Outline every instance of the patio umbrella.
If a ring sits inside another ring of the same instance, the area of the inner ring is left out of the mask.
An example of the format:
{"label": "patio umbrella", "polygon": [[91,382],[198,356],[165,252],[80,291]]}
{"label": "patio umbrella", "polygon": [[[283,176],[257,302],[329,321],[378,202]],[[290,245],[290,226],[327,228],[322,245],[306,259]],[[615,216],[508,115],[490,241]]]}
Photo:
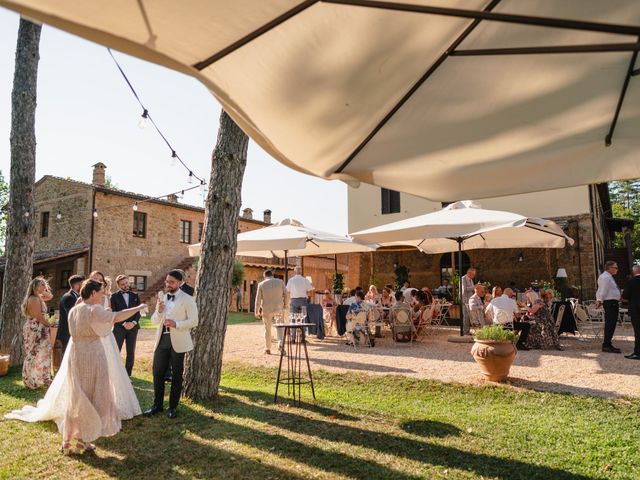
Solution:
{"label": "patio umbrella", "polygon": [[[301,222],[294,219],[285,219],[271,226],[238,234],[236,254],[248,256],[268,258],[284,258],[286,267],[289,257],[364,252],[373,252],[377,246],[370,246],[354,240],[349,237],[325,232],[304,226]],[[195,256],[199,255],[201,244],[189,245],[190,255]],[[285,277],[289,272],[285,267]]]}
{"label": "patio umbrella", "polygon": [[640,3],[636,0],[540,0],[536,1],[492,0],[221,0],[137,0],[0,0],[0,5],[88,39],[196,77],[208,87],[239,126],[276,159],[297,170],[325,178],[368,183],[441,201],[489,197],[640,177],[640,85],[637,55],[640,44]]}
{"label": "patio umbrella", "polygon": [[[537,218],[528,218],[515,213],[482,209],[479,204],[472,201],[462,201],[454,203],[439,211],[399,221],[353,233],[352,237],[362,242],[376,242],[382,246],[403,245],[412,245],[426,253],[444,253],[458,249],[458,266],[462,265],[462,251],[480,248],[563,248],[567,242],[573,246],[573,242],[554,221]],[[460,301],[462,294],[462,275],[460,275],[459,292]]]}

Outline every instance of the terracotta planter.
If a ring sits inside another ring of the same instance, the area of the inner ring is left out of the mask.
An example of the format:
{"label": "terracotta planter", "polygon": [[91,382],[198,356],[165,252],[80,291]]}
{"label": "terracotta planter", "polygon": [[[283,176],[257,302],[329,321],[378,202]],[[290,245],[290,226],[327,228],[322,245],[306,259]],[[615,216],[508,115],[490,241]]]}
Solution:
{"label": "terracotta planter", "polygon": [[0,354],[0,376],[3,376],[7,375],[9,369],[10,363],[10,355],[8,354]]}
{"label": "terracotta planter", "polygon": [[497,382],[502,381],[507,378],[512,364],[516,356],[517,350],[515,346],[511,341],[476,340],[470,352],[479,366],[483,374],[488,380]]}
{"label": "terracotta planter", "polygon": [[458,304],[453,304],[449,306],[448,314],[449,318],[456,319],[460,319],[460,305]]}

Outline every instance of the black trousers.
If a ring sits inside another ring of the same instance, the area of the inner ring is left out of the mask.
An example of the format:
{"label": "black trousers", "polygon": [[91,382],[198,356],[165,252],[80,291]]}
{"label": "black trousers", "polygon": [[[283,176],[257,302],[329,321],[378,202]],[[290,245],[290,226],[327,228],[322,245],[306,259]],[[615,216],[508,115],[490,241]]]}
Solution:
{"label": "black trousers", "polygon": [[636,314],[631,314],[631,322],[633,327],[635,340],[633,353],[640,356],[640,315]]}
{"label": "black trousers", "polygon": [[123,343],[126,343],[126,354],[125,367],[129,376],[131,376],[135,358],[135,349],[139,328],[134,328],[130,330],[125,329],[122,325],[118,324],[114,326],[113,333],[119,350],[121,350]]}
{"label": "black trousers", "polygon": [[177,408],[181,394],[182,388],[182,381],[185,353],[178,353],[173,350],[169,334],[162,334],[160,341],[154,353],[153,364],[154,400],[154,405],[159,408],[163,408],[165,385],[165,372],[170,364],[173,372],[170,393],[169,408]]}
{"label": "black trousers", "polygon": [[612,344],[612,339],[614,335],[619,315],[619,301],[615,300],[606,300],[603,302],[605,322],[604,329],[604,334],[603,347],[610,347]]}
{"label": "black trousers", "polygon": [[513,324],[513,331],[520,331],[519,338],[517,345],[520,346],[525,346],[526,342],[528,338],[531,327],[530,323],[526,322],[522,322],[514,321]]}

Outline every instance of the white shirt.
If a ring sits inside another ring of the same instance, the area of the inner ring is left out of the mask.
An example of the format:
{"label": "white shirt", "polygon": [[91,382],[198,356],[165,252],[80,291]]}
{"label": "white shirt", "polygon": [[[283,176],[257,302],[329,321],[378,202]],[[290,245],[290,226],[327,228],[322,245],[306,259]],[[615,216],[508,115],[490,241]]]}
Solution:
{"label": "white shirt", "polygon": [[608,300],[620,300],[621,296],[620,290],[615,281],[613,277],[609,272],[605,271],[599,277],[597,282],[598,286],[596,294],[596,300],[602,302]]}
{"label": "white shirt", "polygon": [[313,286],[311,284],[308,279],[300,275],[296,275],[289,279],[286,287],[289,292],[291,299],[298,298],[307,298],[309,291],[313,290]]}
{"label": "white shirt", "polygon": [[355,296],[351,296],[344,300],[343,305],[349,305],[349,306],[357,301],[356,297]]}
{"label": "white shirt", "polygon": [[[500,324],[511,323],[514,319],[514,314],[518,313],[519,310],[516,301],[504,294],[503,295],[492,300],[484,311],[491,314],[494,324]],[[508,315],[503,315],[505,311]]]}
{"label": "white shirt", "polygon": [[125,302],[125,304],[128,308],[129,304],[129,292],[127,291],[122,291],[122,295]]}
{"label": "white shirt", "polygon": [[412,291],[417,290],[416,288],[408,287],[403,291],[403,295],[406,303],[411,303],[413,298],[413,297],[411,294]]}

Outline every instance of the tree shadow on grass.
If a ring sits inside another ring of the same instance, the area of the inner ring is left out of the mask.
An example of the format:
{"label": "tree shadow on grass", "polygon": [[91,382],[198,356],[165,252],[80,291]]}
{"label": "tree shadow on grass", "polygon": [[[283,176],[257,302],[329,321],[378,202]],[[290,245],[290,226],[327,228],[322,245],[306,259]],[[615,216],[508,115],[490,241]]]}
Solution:
{"label": "tree shadow on grass", "polygon": [[453,425],[441,422],[429,420],[411,420],[400,423],[400,428],[408,433],[428,438],[431,437],[435,438],[437,437],[441,438],[451,436],[455,436],[460,435],[462,431],[457,427]]}

